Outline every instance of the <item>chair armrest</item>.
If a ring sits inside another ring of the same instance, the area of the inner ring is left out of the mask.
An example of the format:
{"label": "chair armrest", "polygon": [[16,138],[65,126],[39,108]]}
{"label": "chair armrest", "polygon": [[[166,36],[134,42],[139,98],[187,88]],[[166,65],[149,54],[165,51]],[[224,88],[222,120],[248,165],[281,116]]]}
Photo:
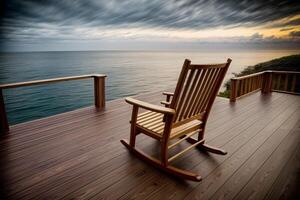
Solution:
{"label": "chair armrest", "polygon": [[[166,95],[166,102],[170,102],[172,96],[173,98],[174,94],[175,93],[169,92],[164,92],[161,94]],[[165,103],[165,105],[166,105],[166,104]]]}
{"label": "chair armrest", "polygon": [[160,103],[166,106],[170,106],[171,102],[165,101],[161,101]]}
{"label": "chair armrest", "polygon": [[174,93],[172,92],[164,92],[161,94],[169,96],[174,96]]}
{"label": "chair armrest", "polygon": [[160,106],[152,104],[138,100],[134,99],[130,97],[126,97],[128,98],[125,98],[125,101],[130,104],[146,109],[152,111],[165,114],[169,114],[173,115],[175,114],[175,110],[173,109]]}

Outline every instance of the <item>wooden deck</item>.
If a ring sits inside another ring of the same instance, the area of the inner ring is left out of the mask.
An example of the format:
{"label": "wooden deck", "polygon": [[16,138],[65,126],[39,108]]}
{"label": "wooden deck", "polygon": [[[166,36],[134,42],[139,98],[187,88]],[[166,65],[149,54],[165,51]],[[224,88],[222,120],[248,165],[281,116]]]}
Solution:
{"label": "wooden deck", "polygon": [[[1,177],[0,184],[2,199],[119,199],[255,199],[290,199],[299,193],[300,177],[300,96],[272,92],[272,95],[262,95],[258,92],[231,103],[225,98],[216,98],[209,120],[206,135],[206,143],[225,148],[229,153],[224,156],[210,154],[194,149],[176,160],[175,165],[201,174],[204,179],[200,182],[194,182],[179,180],[163,173],[141,161],[128,153],[127,149],[118,140],[129,137],[129,123],[131,108],[122,99],[108,102],[105,111],[97,112],[94,107],[90,107],[30,122],[12,126],[10,134],[0,141],[0,165]],[[138,146],[154,154],[158,153],[157,143],[148,137],[139,136]],[[140,99],[158,103],[163,98],[159,92],[140,96]],[[183,144],[177,148],[182,148],[187,144]]]}

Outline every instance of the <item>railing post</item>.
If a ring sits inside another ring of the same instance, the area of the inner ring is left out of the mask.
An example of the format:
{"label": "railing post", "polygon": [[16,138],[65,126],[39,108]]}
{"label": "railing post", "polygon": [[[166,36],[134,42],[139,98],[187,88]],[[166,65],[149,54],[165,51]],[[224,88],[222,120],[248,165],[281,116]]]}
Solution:
{"label": "railing post", "polygon": [[105,105],[105,77],[101,76],[102,77],[96,76],[94,76],[94,95],[95,103],[95,107],[100,109],[104,109]]}
{"label": "railing post", "polygon": [[6,113],[4,101],[2,90],[1,88],[0,91],[0,119],[1,117],[0,121],[1,125],[0,123],[0,133],[3,134],[8,132],[9,130],[9,126]]}
{"label": "railing post", "polygon": [[237,93],[237,86],[238,80],[234,79],[231,79],[230,90],[230,100],[231,102],[235,102],[236,101]]}
{"label": "railing post", "polygon": [[266,94],[271,92],[272,90],[272,71],[266,71],[265,73],[264,71],[263,78],[262,89],[262,93]]}

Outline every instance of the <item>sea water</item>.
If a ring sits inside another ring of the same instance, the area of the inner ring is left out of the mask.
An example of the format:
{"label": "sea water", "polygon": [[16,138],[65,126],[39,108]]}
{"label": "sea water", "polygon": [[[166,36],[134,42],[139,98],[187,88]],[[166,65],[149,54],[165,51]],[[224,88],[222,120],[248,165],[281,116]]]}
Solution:
{"label": "sea water", "polygon": [[[0,83],[10,83],[68,76],[98,73],[107,75],[106,84],[106,99],[107,101],[147,92],[166,90],[166,89],[175,87],[176,82],[184,60],[186,58],[190,59],[193,63],[219,63],[226,62],[227,58],[231,58],[233,61],[225,78],[225,81],[231,78],[233,73],[239,72],[245,67],[276,58],[288,55],[299,53],[299,51],[293,50],[238,50],[200,51],[192,50],[194,51],[96,51],[46,52],[6,53],[0,53]],[[10,124],[15,124],[56,114],[88,106],[93,105],[93,79],[80,80],[41,85],[23,87],[4,90],[4,98]]]}

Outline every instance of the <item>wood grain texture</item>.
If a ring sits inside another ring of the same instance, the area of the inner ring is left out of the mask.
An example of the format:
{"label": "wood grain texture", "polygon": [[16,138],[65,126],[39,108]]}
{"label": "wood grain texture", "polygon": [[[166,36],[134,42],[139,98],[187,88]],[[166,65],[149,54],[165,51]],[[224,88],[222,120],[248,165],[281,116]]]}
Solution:
{"label": "wood grain texture", "polygon": [[[120,139],[128,136],[130,128],[131,107],[126,104],[123,99],[107,102],[105,111],[98,111],[92,107],[12,126],[11,133],[0,141],[0,147],[1,199],[125,199],[195,199],[199,198],[206,199],[222,197],[229,199],[240,197],[246,197],[252,190],[257,192],[252,196],[273,199],[293,197],[299,183],[297,176],[300,165],[299,160],[299,150],[295,151],[295,147],[299,146],[299,118],[300,96],[273,92],[272,95],[263,95],[258,92],[245,97],[232,104],[226,99],[217,97],[208,120],[205,139],[209,144],[222,147],[228,151],[228,155],[222,156],[207,153],[194,149],[174,160],[175,167],[194,171],[201,174],[203,180],[199,183],[180,180],[159,171],[130,155],[120,143]],[[160,154],[156,151],[158,143],[150,138],[141,136],[138,145],[145,147],[146,152],[152,155]],[[160,92],[139,96],[138,98],[159,105],[160,101],[164,99]],[[188,147],[188,143],[183,142],[170,150],[171,156],[178,150]],[[233,191],[232,195],[225,195],[227,191]]]}

